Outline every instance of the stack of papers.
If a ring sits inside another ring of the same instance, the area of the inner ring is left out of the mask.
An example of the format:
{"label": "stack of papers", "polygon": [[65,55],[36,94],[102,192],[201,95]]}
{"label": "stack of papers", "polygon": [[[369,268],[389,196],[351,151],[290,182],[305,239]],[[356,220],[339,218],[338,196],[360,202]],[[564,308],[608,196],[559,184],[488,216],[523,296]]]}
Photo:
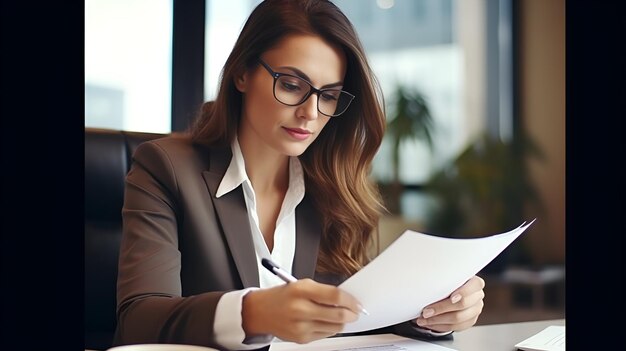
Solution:
{"label": "stack of papers", "polygon": [[344,282],[338,287],[353,295],[370,314],[361,314],[357,321],[346,324],[343,333],[366,331],[403,322],[418,317],[424,307],[447,297],[494,259],[535,221],[524,224],[508,232],[477,238],[465,238],[457,239],[433,236],[409,230],[406,231],[371,262]]}
{"label": "stack of papers", "polygon": [[454,351],[456,350],[435,344],[391,334],[379,334],[377,335],[353,336],[327,338],[318,340],[305,344],[299,344],[291,342],[275,342],[271,344],[270,351],[373,351]]}

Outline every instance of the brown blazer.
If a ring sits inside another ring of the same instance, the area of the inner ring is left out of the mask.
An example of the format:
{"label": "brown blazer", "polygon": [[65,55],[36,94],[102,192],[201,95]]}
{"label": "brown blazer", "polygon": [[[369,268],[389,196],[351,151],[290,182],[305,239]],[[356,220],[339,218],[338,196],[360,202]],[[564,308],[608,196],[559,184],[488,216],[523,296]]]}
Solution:
{"label": "brown blazer", "polygon": [[[123,234],[120,251],[117,291],[117,313],[118,321],[114,345],[141,343],[176,343],[202,345],[217,348],[213,328],[216,305],[222,294],[229,291],[259,286],[258,270],[244,197],[241,186],[217,199],[215,194],[232,157],[230,148],[215,148],[194,144],[185,136],[170,136],[144,143],[137,148],[133,156],[133,163],[126,178],[123,217]],[[306,195],[296,209],[296,246],[292,272],[296,278],[311,278],[323,283],[339,285],[345,277],[315,273],[321,231],[319,215]],[[408,322],[366,332],[361,334],[391,333],[420,338],[425,337]]]}
{"label": "brown blazer", "polygon": [[[126,178],[123,217],[123,235],[121,243],[117,289],[117,310],[118,322],[114,344],[149,343],[179,343],[203,345],[217,348],[213,331],[214,314],[218,300],[225,292],[259,285],[256,257],[243,194],[241,187],[219,198],[214,197],[231,159],[230,148],[210,148],[192,143],[186,136],[169,136],[142,144],[135,151],[131,168]],[[317,213],[306,196],[296,209],[296,247],[292,271],[297,278],[314,278],[321,229]]]}

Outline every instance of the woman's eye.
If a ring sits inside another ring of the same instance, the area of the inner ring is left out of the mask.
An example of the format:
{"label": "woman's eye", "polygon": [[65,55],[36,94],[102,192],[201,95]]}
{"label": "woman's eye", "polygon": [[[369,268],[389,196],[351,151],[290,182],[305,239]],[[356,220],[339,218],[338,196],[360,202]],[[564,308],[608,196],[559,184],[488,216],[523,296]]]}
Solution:
{"label": "woman's eye", "polygon": [[291,81],[287,80],[283,79],[285,80],[281,80],[281,86],[285,91],[292,92],[297,92],[301,90],[301,86],[302,84],[296,81]]}
{"label": "woman's eye", "polygon": [[326,100],[327,101],[336,101],[338,98],[338,93],[334,92],[325,92],[321,94],[322,99]]}
{"label": "woman's eye", "polygon": [[283,83],[283,86],[285,89],[294,91],[299,89],[299,86],[298,86],[294,84],[287,83]]}

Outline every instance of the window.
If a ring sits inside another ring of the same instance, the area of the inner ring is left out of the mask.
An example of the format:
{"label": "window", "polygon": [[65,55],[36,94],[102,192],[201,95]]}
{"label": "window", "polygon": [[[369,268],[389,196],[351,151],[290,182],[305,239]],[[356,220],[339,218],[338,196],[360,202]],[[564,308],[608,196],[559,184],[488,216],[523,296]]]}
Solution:
{"label": "window", "polygon": [[221,70],[224,65],[229,54],[247,18],[252,11],[260,2],[260,0],[231,0],[227,1],[207,0],[206,9],[205,60],[205,100],[212,100],[216,97]]}
{"label": "window", "polygon": [[[452,0],[429,0],[364,1],[356,2],[344,0],[336,0],[337,4],[353,22],[367,52],[373,69],[382,87],[387,104],[387,111],[393,110],[393,95],[399,85],[419,92],[424,96],[434,118],[436,130],[435,147],[432,156],[428,150],[426,144],[417,141],[401,145],[400,180],[406,184],[419,184],[426,180],[433,168],[437,166],[460,149],[471,129],[466,127],[464,110],[464,50],[457,34],[458,25]],[[392,174],[389,140],[385,140],[376,159],[373,171],[376,179],[383,181],[390,181]],[[366,5],[374,15],[366,18],[361,16]]]}
{"label": "window", "polygon": [[162,133],[171,132],[171,59],[172,37],[172,0],[133,0],[121,1],[99,0],[85,0],[85,126]]}
{"label": "window", "polygon": [[[508,135],[511,127],[512,93],[511,64],[507,61],[512,59],[510,8],[508,0],[485,2],[469,2],[457,0],[366,0],[362,1],[334,0],[356,27],[384,94],[388,113],[393,110],[394,95],[398,86],[420,93],[424,98],[434,119],[433,148],[431,152],[425,142],[418,140],[406,142],[400,145],[399,179],[405,186],[419,188],[432,174],[460,152],[479,134],[492,129],[497,133]],[[405,217],[420,221],[424,218],[429,199],[418,191],[404,191],[401,201],[401,212]],[[386,137],[374,161],[373,178],[383,183],[392,181],[393,171],[390,139]]]}

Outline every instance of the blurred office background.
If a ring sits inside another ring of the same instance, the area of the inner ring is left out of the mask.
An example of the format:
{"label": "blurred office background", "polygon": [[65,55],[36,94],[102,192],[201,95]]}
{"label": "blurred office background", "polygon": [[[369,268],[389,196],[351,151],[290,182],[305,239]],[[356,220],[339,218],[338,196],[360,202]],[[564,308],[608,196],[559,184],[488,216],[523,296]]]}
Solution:
{"label": "blurred office background", "polygon": [[[381,221],[379,246],[373,253],[382,250],[406,229],[451,237],[478,237],[507,231],[537,217],[536,223],[479,274],[487,280],[485,308],[479,324],[559,318],[565,316],[565,0],[335,0],[356,27],[385,95],[389,131],[374,163],[372,177],[380,186],[390,211]],[[259,0],[129,0],[123,1],[85,0],[85,126],[147,132],[166,133],[185,129],[203,101],[214,99],[221,68],[247,16]]]}

